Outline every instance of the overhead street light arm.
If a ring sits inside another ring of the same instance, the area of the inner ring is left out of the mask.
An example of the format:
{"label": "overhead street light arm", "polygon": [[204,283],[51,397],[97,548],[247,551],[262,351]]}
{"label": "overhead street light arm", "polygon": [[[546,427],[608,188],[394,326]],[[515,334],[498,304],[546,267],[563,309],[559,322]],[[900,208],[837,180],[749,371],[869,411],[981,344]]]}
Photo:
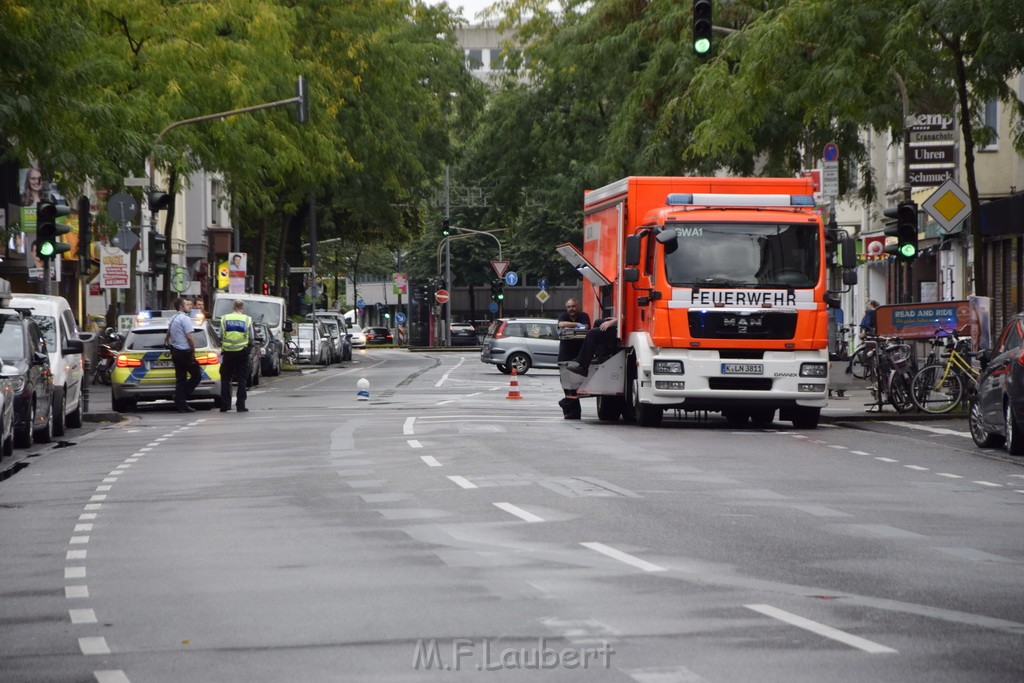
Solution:
{"label": "overhead street light arm", "polygon": [[223,118],[236,115],[285,106],[296,105],[301,107],[305,105],[305,79],[299,76],[300,93],[291,98],[205,115],[179,121],[171,123],[156,136],[153,143],[149,159],[150,171],[149,175],[151,188],[155,183],[155,158],[157,145],[162,137],[173,129],[184,126]]}

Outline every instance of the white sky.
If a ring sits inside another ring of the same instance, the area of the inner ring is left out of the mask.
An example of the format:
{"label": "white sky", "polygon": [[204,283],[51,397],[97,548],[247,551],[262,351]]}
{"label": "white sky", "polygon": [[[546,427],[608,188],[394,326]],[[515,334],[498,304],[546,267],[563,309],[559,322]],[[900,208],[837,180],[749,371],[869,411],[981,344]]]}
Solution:
{"label": "white sky", "polygon": [[[447,0],[447,4],[451,7],[456,9],[462,6],[462,17],[468,21],[475,21],[477,14],[488,7],[496,1],[494,0]],[[431,5],[438,5],[446,0],[424,0]]]}

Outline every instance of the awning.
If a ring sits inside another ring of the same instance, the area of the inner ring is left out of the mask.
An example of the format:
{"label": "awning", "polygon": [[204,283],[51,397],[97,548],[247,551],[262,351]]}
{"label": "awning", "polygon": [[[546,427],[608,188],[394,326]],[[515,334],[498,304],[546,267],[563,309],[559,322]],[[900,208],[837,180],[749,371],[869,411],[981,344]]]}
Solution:
{"label": "awning", "polygon": [[982,205],[981,210],[981,234],[987,236],[1024,235],[1024,193],[1020,193],[1013,196],[989,202]]}

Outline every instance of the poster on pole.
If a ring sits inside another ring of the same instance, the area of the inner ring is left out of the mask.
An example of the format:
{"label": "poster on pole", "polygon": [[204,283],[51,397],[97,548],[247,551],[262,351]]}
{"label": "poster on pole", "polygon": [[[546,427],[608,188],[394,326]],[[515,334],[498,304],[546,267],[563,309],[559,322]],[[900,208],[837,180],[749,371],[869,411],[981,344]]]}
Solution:
{"label": "poster on pole", "polygon": [[99,280],[101,288],[108,289],[125,289],[129,287],[130,277],[130,258],[129,254],[109,245],[99,244],[100,254],[100,271]]}
{"label": "poster on pole", "polygon": [[230,293],[245,293],[246,278],[247,272],[247,254],[240,252],[230,252],[228,260],[228,266],[229,282],[228,289]]}

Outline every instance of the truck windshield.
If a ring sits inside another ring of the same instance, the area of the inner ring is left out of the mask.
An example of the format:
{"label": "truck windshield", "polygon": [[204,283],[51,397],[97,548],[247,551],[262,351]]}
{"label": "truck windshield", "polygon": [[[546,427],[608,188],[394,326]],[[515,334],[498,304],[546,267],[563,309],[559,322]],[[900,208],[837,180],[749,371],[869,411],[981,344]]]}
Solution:
{"label": "truck windshield", "polygon": [[813,224],[740,223],[667,223],[665,230],[675,230],[678,240],[675,248],[666,247],[665,262],[668,281],[673,286],[723,287],[814,287],[819,280],[819,228]]}
{"label": "truck windshield", "polygon": [[[281,304],[275,302],[243,299],[244,307],[243,312],[251,317],[256,322],[262,322],[276,328],[281,322]],[[234,301],[230,296],[220,297],[215,302],[213,314],[213,318],[219,318],[231,312]]]}

